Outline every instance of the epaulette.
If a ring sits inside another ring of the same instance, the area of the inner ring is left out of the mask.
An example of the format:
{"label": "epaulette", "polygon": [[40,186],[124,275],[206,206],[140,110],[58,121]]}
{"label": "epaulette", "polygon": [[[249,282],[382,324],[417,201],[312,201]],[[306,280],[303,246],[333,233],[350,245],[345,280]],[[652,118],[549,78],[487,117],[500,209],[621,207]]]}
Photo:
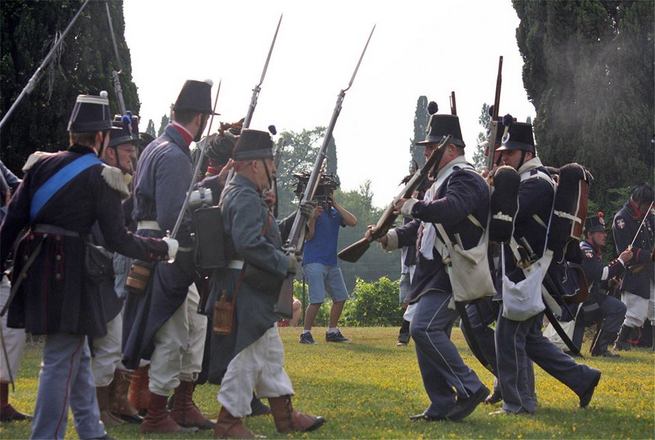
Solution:
{"label": "epaulette", "polygon": [[29,156],[26,161],[22,168],[22,171],[25,172],[32,168],[33,165],[37,162],[44,158],[54,155],[55,153],[46,152],[42,151],[36,151]]}
{"label": "epaulette", "polygon": [[123,174],[121,170],[115,167],[103,164],[103,169],[101,174],[106,183],[113,189],[119,192],[122,199],[127,199],[130,195],[129,189],[123,178]]}

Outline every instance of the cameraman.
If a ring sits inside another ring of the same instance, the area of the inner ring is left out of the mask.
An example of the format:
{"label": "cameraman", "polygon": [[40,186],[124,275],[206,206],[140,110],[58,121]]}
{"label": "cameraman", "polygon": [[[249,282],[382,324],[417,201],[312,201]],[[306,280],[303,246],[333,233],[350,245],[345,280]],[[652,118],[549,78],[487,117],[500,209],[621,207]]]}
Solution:
{"label": "cameraman", "polygon": [[352,226],[357,225],[357,218],[334,200],[333,189],[329,189],[326,194],[325,202],[320,204],[316,209],[316,220],[314,230],[310,226],[304,248],[303,265],[305,277],[309,286],[309,298],[310,304],[307,308],[304,321],[304,330],[300,336],[299,343],[314,344],[315,342],[311,334],[311,330],[313,323],[328,291],[333,301],[330,313],[329,326],[326,335],[326,342],[348,342],[337,327],[338,320],[342,312],[348,294],[341,271],[337,264],[337,247],[339,227]]}

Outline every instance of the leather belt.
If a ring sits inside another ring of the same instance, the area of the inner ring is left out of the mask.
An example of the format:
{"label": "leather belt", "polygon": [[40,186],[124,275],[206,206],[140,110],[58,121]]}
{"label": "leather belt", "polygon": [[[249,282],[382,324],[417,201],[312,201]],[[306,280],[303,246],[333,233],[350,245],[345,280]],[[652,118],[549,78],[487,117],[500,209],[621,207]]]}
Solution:
{"label": "leather belt", "polygon": [[244,261],[242,260],[230,260],[227,267],[230,269],[242,270],[244,265]]}
{"label": "leather belt", "polygon": [[81,233],[74,231],[68,230],[57,226],[46,224],[36,224],[31,227],[32,232],[57,235],[70,237],[74,237],[79,238]]}
{"label": "leather belt", "polygon": [[137,229],[142,230],[148,230],[161,231],[161,229],[157,221],[151,220],[142,220],[137,223]]}

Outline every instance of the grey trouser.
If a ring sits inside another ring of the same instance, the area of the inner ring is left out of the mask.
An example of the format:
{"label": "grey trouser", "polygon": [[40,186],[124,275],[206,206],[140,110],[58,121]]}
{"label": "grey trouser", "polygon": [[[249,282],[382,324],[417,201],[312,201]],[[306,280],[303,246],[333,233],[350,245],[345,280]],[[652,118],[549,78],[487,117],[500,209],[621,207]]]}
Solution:
{"label": "grey trouser", "polygon": [[496,346],[498,373],[503,397],[503,407],[506,411],[513,412],[526,411],[532,413],[536,411],[536,399],[534,389],[534,378],[530,379],[530,359],[552,376],[566,385],[579,396],[588,388],[595,376],[593,370],[585,365],[578,364],[568,355],[564,353],[541,333],[541,324],[543,320],[543,312],[524,321],[513,321],[502,317],[502,307],[497,321],[496,332]]}
{"label": "grey trouser", "polygon": [[418,361],[425,389],[432,403],[425,413],[431,416],[444,417],[455,404],[456,396],[464,399],[479,390],[483,385],[477,376],[463,361],[456,348],[450,339],[450,335],[453,324],[458,315],[455,311],[448,308],[448,304],[452,295],[449,293],[436,292],[423,295],[416,305],[416,310],[411,322],[410,329],[411,335],[415,342]]}
{"label": "grey trouser", "polygon": [[95,384],[90,365],[90,353],[86,336],[58,333],[47,336],[43,352],[43,358],[39,381],[37,398],[32,427],[31,439],[63,439],[66,433],[67,418],[69,405],[72,410],[77,433],[80,439],[100,438],[107,434],[101,421],[96,396]]}

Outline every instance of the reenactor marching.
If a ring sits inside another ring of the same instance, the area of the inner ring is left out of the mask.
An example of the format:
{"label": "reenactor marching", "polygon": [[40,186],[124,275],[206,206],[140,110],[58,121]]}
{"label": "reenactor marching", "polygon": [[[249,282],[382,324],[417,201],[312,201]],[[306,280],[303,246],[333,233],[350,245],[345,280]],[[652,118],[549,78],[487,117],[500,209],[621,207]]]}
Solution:
{"label": "reenactor marching", "polygon": [[15,296],[9,299],[8,327],[24,328],[33,335],[46,335],[36,406],[32,427],[32,438],[65,438],[68,407],[72,409],[76,422],[76,429],[80,438],[106,438],[106,433],[100,417],[91,367],[87,337],[103,337],[106,332],[103,305],[87,293],[88,281],[85,271],[85,237],[97,221],[109,248],[128,256],[146,261],[159,261],[174,257],[175,240],[138,237],[125,231],[120,199],[129,193],[120,170],[103,164],[98,157],[108,145],[111,122],[107,95],[105,91],[99,96],[79,95],[69,121],[70,145],[68,150],[51,154],[35,152],[24,165],[25,177],[12,199],[5,219],[0,228],[0,268],[3,272],[14,243],[23,229],[28,228],[28,233],[21,238],[14,256]]}

